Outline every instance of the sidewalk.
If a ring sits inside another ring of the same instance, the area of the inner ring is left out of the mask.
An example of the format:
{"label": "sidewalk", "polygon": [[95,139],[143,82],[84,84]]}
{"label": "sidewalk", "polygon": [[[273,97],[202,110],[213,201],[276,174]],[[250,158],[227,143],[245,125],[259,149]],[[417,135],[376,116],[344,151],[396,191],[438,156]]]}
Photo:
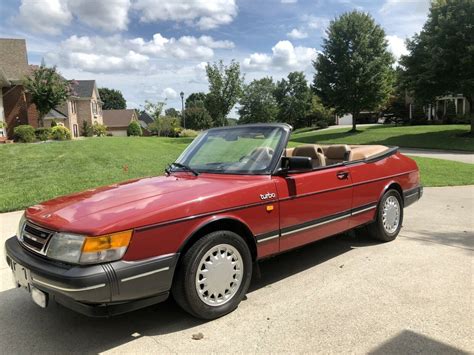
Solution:
{"label": "sidewalk", "polygon": [[456,161],[470,164],[474,164],[474,153],[470,152],[459,151],[437,150],[428,149],[410,148],[400,148],[400,152],[407,155],[440,159]]}

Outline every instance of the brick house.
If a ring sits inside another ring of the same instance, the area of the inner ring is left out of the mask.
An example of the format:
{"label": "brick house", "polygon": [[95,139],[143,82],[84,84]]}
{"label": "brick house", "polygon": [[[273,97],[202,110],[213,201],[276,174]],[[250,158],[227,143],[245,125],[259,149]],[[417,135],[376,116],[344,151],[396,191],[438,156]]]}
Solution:
{"label": "brick house", "polygon": [[10,39],[0,38],[0,121],[5,122],[8,128],[4,129],[0,128],[0,139],[5,137],[12,138],[14,127],[24,124],[28,124],[34,127],[38,127],[38,114],[35,106],[31,101],[31,97],[26,93],[22,83],[25,77],[29,74],[30,70],[28,65],[26,43],[24,39]]}
{"label": "brick house", "polygon": [[133,121],[138,121],[138,117],[137,113],[135,109],[121,109],[117,110],[103,110],[103,117],[104,123],[107,127],[107,133],[116,136],[127,136],[127,129],[129,124]]}

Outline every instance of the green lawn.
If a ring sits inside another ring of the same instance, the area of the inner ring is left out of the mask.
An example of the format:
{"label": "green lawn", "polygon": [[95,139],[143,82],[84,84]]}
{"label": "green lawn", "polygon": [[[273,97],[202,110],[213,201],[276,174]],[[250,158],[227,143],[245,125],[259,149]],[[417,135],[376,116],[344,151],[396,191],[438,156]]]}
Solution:
{"label": "green lawn", "polygon": [[314,131],[293,134],[291,140],[298,143],[308,143],[331,144],[336,143],[359,144],[377,144],[415,148],[424,148],[454,150],[474,151],[474,137],[460,137],[459,135],[470,131],[470,125],[434,125],[412,126],[389,126],[379,125],[372,126],[359,127],[360,132],[354,133],[349,133],[347,128],[336,129],[332,130]]}
{"label": "green lawn", "polygon": [[437,159],[411,156],[411,158],[416,161],[421,173],[421,180],[423,185],[427,187],[442,186],[474,185],[474,165],[460,162]]}
{"label": "green lawn", "polygon": [[[91,138],[74,141],[26,144],[0,145],[0,160],[2,164],[0,172],[0,212],[18,210],[28,206],[54,197],[95,187],[144,176],[162,175],[167,164],[175,160],[192,139],[188,138],[157,138],[108,137],[104,138]],[[421,169],[422,181],[425,186],[442,186],[474,184],[474,165],[428,158],[415,158]],[[302,144],[300,135],[295,135],[295,142],[291,142],[292,145]]]}
{"label": "green lawn", "polygon": [[104,138],[93,138],[75,141],[54,142],[37,144],[17,144],[0,146],[0,159],[2,166],[0,173],[0,212],[13,211],[61,195],[103,185],[139,177],[163,174],[165,166],[175,160],[184,148],[191,142],[191,138],[157,138],[108,137]]}

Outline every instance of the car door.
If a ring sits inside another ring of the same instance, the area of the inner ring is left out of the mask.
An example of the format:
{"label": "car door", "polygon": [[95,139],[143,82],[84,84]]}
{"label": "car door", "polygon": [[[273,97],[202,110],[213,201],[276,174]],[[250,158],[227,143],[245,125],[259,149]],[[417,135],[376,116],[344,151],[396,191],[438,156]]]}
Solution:
{"label": "car door", "polygon": [[333,166],[324,167],[308,172],[289,174],[285,176],[273,176],[277,189],[279,202],[280,220],[280,252],[306,244],[325,237],[339,233],[349,228],[349,220],[352,201],[352,188],[351,177],[347,168],[341,164]]}

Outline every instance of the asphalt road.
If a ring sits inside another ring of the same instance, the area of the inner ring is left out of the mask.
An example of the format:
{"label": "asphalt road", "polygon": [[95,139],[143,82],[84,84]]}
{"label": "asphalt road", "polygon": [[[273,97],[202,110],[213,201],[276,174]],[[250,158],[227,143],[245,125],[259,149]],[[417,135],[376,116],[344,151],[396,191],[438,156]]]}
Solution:
{"label": "asphalt road", "polygon": [[[396,242],[382,244],[374,243],[368,239],[346,235],[334,237],[262,262],[260,278],[254,278],[248,297],[234,313],[214,321],[204,322],[192,318],[178,308],[172,301],[111,319],[90,319],[54,305],[45,310],[36,306],[25,291],[11,288],[11,277],[4,261],[0,261],[0,353],[82,352],[151,353],[267,352],[376,353],[474,353],[473,319],[474,186],[449,188],[427,188],[422,201],[406,209],[404,227]],[[2,241],[14,231],[18,213],[0,215],[0,230]],[[193,340],[192,335],[203,333],[202,340]]]}

